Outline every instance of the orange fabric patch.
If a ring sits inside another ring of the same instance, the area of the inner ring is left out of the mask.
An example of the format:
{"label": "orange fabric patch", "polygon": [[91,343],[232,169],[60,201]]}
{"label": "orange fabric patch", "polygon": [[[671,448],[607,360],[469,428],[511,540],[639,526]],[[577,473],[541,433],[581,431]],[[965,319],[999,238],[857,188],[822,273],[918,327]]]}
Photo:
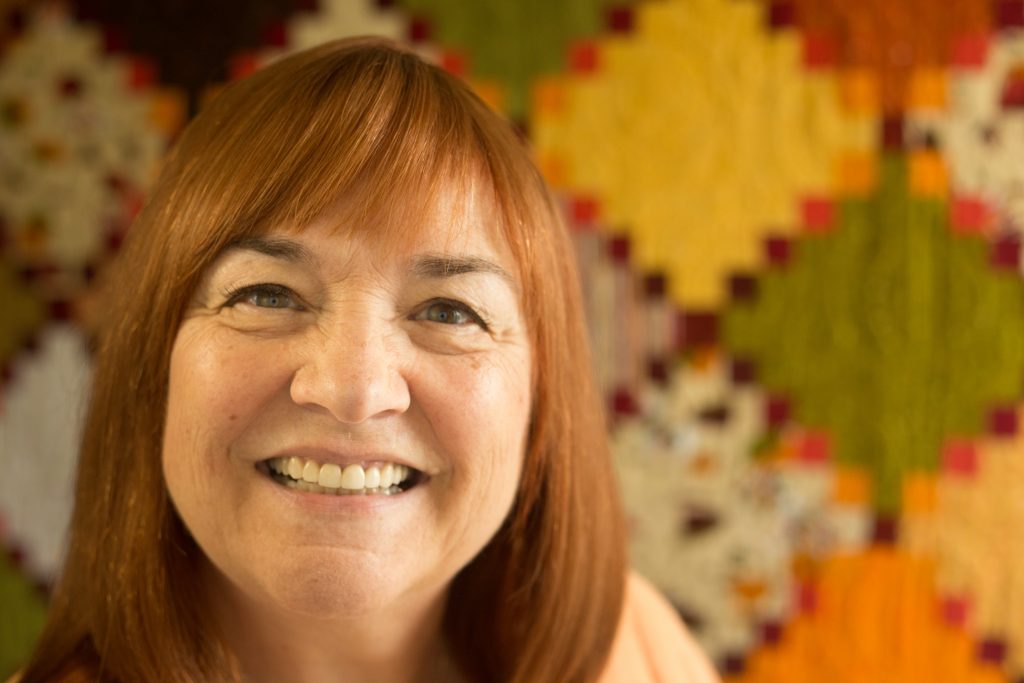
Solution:
{"label": "orange fabric patch", "polygon": [[911,152],[909,160],[909,191],[913,196],[944,197],[948,189],[947,171],[940,155],[933,151],[925,150]]}
{"label": "orange fabric patch", "polygon": [[833,490],[833,499],[836,503],[857,505],[866,504],[870,501],[870,494],[871,488],[870,481],[866,473],[861,470],[849,467],[837,468]]}

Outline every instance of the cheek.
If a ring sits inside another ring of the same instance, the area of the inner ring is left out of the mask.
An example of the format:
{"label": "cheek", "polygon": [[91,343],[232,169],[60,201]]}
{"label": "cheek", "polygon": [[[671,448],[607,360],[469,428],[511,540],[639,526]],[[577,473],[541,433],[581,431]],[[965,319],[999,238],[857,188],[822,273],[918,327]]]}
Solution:
{"label": "cheek", "polygon": [[463,484],[472,485],[477,495],[494,495],[495,489],[502,490],[510,503],[517,485],[525,448],[525,439],[530,407],[530,377],[529,358],[524,354],[514,354],[510,357],[455,359],[449,364],[441,364],[423,388],[420,402],[446,455],[452,459],[454,477]]}
{"label": "cheek", "polygon": [[258,411],[259,406],[266,402],[278,388],[285,373],[261,357],[260,349],[233,344],[228,340],[218,339],[224,335],[195,333],[183,326],[175,343],[171,356],[169,390],[168,421],[175,410],[189,422],[217,431],[222,431],[234,425],[240,427]]}
{"label": "cheek", "polygon": [[260,361],[253,352],[243,352],[229,341],[204,331],[198,321],[186,321],[176,339],[172,352],[169,373],[168,401],[164,437],[164,468],[170,484],[174,483],[172,479],[187,476],[198,486],[210,470],[228,466],[227,455],[233,441],[260,412],[260,408],[273,394],[280,381],[274,368]]}

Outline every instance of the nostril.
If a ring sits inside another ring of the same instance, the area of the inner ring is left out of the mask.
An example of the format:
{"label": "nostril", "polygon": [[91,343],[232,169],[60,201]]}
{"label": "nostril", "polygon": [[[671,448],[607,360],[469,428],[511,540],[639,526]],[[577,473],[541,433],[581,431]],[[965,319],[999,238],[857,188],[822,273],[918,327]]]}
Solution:
{"label": "nostril", "polygon": [[404,376],[391,363],[379,358],[375,360],[362,353],[353,354],[340,362],[333,357],[347,355],[342,351],[331,353],[319,354],[297,369],[292,376],[289,391],[292,401],[297,405],[330,415],[339,423],[357,425],[376,416],[405,413],[411,402],[411,395]]}

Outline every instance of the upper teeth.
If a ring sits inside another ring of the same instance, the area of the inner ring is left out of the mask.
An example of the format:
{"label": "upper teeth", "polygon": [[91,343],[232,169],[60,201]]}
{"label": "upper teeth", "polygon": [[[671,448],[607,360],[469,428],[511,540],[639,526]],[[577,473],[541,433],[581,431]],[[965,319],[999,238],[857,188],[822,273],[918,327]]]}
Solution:
{"label": "upper teeth", "polygon": [[313,460],[294,456],[274,458],[268,461],[269,468],[276,473],[287,476],[294,480],[332,490],[386,490],[403,482],[410,475],[410,467],[394,464],[375,465],[364,468],[361,464],[351,464],[343,468],[335,463],[321,464]]}

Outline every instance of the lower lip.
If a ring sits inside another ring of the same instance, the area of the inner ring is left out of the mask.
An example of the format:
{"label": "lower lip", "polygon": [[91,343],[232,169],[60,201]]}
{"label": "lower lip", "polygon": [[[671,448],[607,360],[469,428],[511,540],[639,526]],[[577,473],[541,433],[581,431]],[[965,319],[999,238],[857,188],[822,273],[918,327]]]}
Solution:
{"label": "lower lip", "polygon": [[413,502],[429,482],[430,478],[425,478],[410,489],[391,495],[366,494],[339,495],[315,493],[289,487],[276,481],[266,472],[257,467],[257,471],[262,479],[276,495],[280,496],[284,503],[312,513],[324,513],[373,514],[379,511],[388,510]]}

